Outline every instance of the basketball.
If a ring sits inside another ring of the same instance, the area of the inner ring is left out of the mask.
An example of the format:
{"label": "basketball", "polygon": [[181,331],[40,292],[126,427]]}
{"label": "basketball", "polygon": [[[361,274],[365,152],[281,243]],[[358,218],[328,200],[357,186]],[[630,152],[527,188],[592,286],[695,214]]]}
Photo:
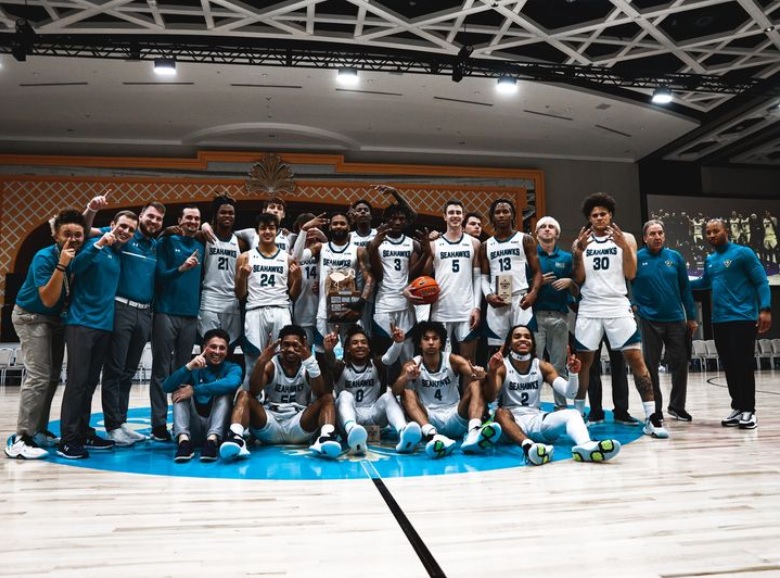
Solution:
{"label": "basketball", "polygon": [[425,304],[430,304],[435,302],[438,298],[440,290],[438,283],[432,277],[426,276],[421,276],[412,281],[410,285],[410,293],[418,297],[422,298]]}

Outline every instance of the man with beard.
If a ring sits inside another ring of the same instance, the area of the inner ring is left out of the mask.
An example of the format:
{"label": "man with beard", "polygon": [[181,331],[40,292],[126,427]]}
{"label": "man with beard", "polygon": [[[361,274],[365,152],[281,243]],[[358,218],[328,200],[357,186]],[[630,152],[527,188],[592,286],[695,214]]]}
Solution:
{"label": "man with beard", "polygon": [[119,211],[112,222],[110,230],[95,240],[91,240],[73,261],[72,266],[74,280],[66,322],[66,342],[68,350],[67,381],[62,403],[61,416],[61,439],[57,453],[67,459],[82,459],[89,456],[88,450],[112,450],[115,442],[99,437],[90,425],[91,405],[92,396],[98,383],[114,326],[114,300],[120,276],[121,247],[134,236],[139,218],[130,211]]}
{"label": "man with beard", "polygon": [[[157,256],[157,236],[162,226],[166,208],[161,203],[153,202],[143,207],[140,213],[138,227],[133,236],[122,248],[120,255],[120,276],[114,300],[114,326],[102,374],[101,397],[107,435],[119,446],[128,446],[147,438],[127,425],[127,417],[132,379],[138,368],[145,345],[151,339],[152,323],[152,312],[151,305],[154,293]],[[153,407],[168,404],[159,391],[150,388],[150,401]]]}
{"label": "man with beard", "polygon": [[156,441],[172,441],[167,426],[167,397],[162,388],[163,381],[178,368],[189,361],[197,336],[197,320],[200,303],[201,273],[204,251],[204,245],[195,238],[200,229],[201,217],[199,207],[192,205],[184,206],[178,221],[178,232],[163,238],[158,245],[158,254],[152,340],[153,363],[150,384],[152,399],[152,439]]}
{"label": "man with beard", "polygon": [[236,213],[236,201],[225,194],[216,196],[212,202],[212,213],[214,237],[206,242],[206,248],[200,308],[198,318],[198,335],[205,336],[210,329],[221,328],[228,332],[229,338],[228,344],[231,349],[235,347],[241,335],[241,317],[238,300],[234,291],[236,264],[239,255],[248,249],[246,242],[238,238],[233,231]]}
{"label": "man with beard", "polygon": [[[308,231],[322,224],[324,220],[323,216],[317,217],[303,224],[293,251],[293,258],[300,262],[314,257],[319,259],[319,302],[317,314],[315,343],[319,346],[326,335],[332,332],[338,324],[342,330],[341,339],[344,344],[347,329],[359,321],[373,289],[373,277],[371,273],[366,249],[354,245],[351,240],[348,213],[336,211],[330,216],[330,241],[326,243],[316,243],[304,249]],[[359,301],[351,306],[351,310],[336,318],[328,309],[328,282],[330,275],[337,274],[357,280],[358,271],[364,281]]]}
{"label": "man with beard", "polygon": [[12,321],[20,341],[21,350],[24,355],[26,374],[20,389],[16,435],[10,436],[5,452],[9,458],[24,459],[38,459],[48,456],[46,448],[56,443],[56,437],[47,429],[51,405],[59,381],[64,351],[64,327],[62,321],[63,310],[70,291],[71,283],[69,279],[71,262],[85,240],[85,227],[83,215],[74,210],[64,210],[57,215],[52,224],[52,233],[55,243],[37,252],[33,259],[24,282],[17,295],[12,315]]}
{"label": "man with beard", "polygon": [[[356,246],[366,249],[377,233],[377,229],[371,226],[373,209],[370,203],[366,199],[361,199],[352,203],[349,213],[354,228],[350,235],[351,242]],[[367,302],[363,309],[361,320],[361,324],[369,337],[372,335],[372,319],[374,306],[375,288],[372,288],[367,297]],[[364,281],[360,272],[358,272],[357,279],[358,290],[363,290],[364,285]]]}

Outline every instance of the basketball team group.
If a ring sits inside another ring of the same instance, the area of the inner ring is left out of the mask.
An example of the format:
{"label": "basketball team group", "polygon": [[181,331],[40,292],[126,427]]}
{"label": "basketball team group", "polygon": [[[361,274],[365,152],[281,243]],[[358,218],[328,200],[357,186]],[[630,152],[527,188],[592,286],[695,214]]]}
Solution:
{"label": "basketball team group", "polygon": [[[495,199],[484,218],[454,199],[444,203],[440,232],[414,226],[418,213],[397,189],[380,186],[388,202],[381,214],[364,199],[327,214],[301,214],[288,231],[285,200],[275,196],[266,201],[253,229],[235,230],[237,202],[225,194],[214,197],[208,217],[194,204],[182,207],[175,226],[164,228],[165,206],[152,201],[139,212],[119,210],[108,227],[93,228],[94,215],[110,205],[106,196],[93,197],[84,212],[63,209],[51,222],[54,244],[35,253],[11,315],[27,369],[21,388],[16,432],[9,437],[5,452],[9,458],[40,459],[52,452],[71,460],[140,443],[170,443],[174,461],[237,462],[272,444],[302,444],[323,460],[364,454],[377,429],[398,453],[421,453],[438,460],[453,453],[485,454],[501,443],[517,444],[530,465],[549,463],[558,439],[568,441],[575,461],[600,463],[616,456],[622,447],[616,439],[593,439],[589,428],[606,418],[600,407],[585,413],[585,400],[603,341],[629,365],[645,416],[640,420],[617,406],[612,419],[659,440],[668,439],[658,372],[662,356],[670,368],[672,386],[666,410],[668,418],[691,422],[686,403],[690,339],[698,324],[692,289],[712,291],[712,330],[728,384],[731,406],[721,425],[741,429],[756,429],[754,350],[756,336],[771,327],[770,292],[766,274],[753,250],[729,241],[727,224],[719,218],[706,222],[705,235],[711,248],[702,277],[689,282],[684,257],[666,246],[664,222],[650,219],[642,228],[643,248],[615,223],[615,199],[601,192],[588,196],[581,205],[586,221],[569,251],[558,245],[561,226],[551,215],[536,220],[533,235],[517,230],[516,208],[510,199]],[[143,356],[151,352],[151,436],[139,432],[127,421],[131,388]],[[64,362],[66,369],[59,437],[49,430],[49,414]],[[99,382],[106,436],[90,425],[93,395]],[[544,384],[552,388],[553,407],[541,405]],[[489,221],[493,235],[485,239],[482,218]],[[173,431],[168,430],[169,401],[172,405]]]}

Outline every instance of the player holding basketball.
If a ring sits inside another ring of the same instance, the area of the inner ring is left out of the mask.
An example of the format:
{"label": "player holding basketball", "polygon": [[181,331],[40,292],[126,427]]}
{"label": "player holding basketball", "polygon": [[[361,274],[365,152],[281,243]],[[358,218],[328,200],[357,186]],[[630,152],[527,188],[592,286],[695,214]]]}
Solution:
{"label": "player holding basketball", "polygon": [[279,221],[276,216],[270,213],[261,213],[257,218],[257,233],[260,245],[242,254],[236,263],[235,292],[238,299],[247,299],[244,331],[246,342],[244,350],[246,371],[244,385],[247,389],[258,354],[266,348],[270,335],[277,335],[282,328],[291,324],[291,302],[297,299],[300,291],[301,273],[300,268],[285,251],[276,246],[276,241]]}
{"label": "player holding basketball", "polygon": [[365,425],[374,425],[383,427],[389,424],[398,432],[400,438],[395,450],[400,453],[410,453],[421,440],[421,428],[416,422],[407,423],[403,410],[391,390],[386,388],[386,367],[394,363],[400,354],[405,338],[403,331],[392,326],[393,345],[380,357],[374,357],[369,337],[361,326],[353,325],[345,335],[344,360],[336,360],[332,352],[338,340],[338,331],[329,334],[324,338],[325,360],[330,374],[335,385],[334,390],[337,418],[342,429],[347,435],[347,442],[351,453],[358,455],[365,453],[368,434]]}
{"label": "player holding basketball", "polygon": [[[462,203],[457,200],[446,201],[443,214],[447,229],[445,233],[430,243],[430,253],[425,265],[424,274],[428,275],[433,274],[440,289],[438,298],[431,306],[431,320],[443,323],[448,333],[448,345],[457,340],[460,355],[474,364],[480,318],[481,284],[481,272],[478,259],[480,243],[477,239],[464,233],[462,225],[464,212]],[[422,298],[414,296],[408,286],[403,292],[413,304],[423,303]]]}
{"label": "player holding basketball", "polygon": [[303,328],[295,325],[287,325],[280,330],[278,340],[267,345],[258,360],[250,378],[251,392],[240,390],[234,404],[228,436],[220,448],[220,456],[227,461],[249,457],[249,451],[243,438],[245,428],[249,427],[252,434],[260,441],[267,444],[303,444],[312,441],[319,426],[320,434],[309,449],[316,455],[327,458],[336,458],[342,453],[341,444],[337,441],[335,433],[335,412],[332,394],[327,389],[319,366],[308,345]]}
{"label": "player holding basketball", "polygon": [[[406,362],[392,388],[393,394],[402,396],[402,403],[410,419],[419,424],[426,443],[425,451],[430,458],[440,458],[451,454],[455,447],[454,438],[464,436],[461,448],[465,453],[483,453],[493,447],[501,435],[501,427],[495,423],[483,424],[481,419],[485,408],[481,382],[485,377],[484,369],[474,366],[463,357],[445,352],[446,328],[439,322],[428,321],[419,323],[416,328],[416,340],[423,354]],[[459,380],[463,378],[463,396],[459,392]]]}
{"label": "player holding basketball", "polygon": [[655,438],[668,438],[668,432],[663,426],[662,418],[656,412],[651,377],[642,357],[640,336],[627,295],[626,281],[635,278],[637,267],[637,244],[633,235],[622,231],[613,221],[615,202],[611,196],[598,192],[585,199],[581,208],[590,225],[582,228],[573,247],[573,277],[581,288],[581,296],[575,328],[577,355],[582,364],[579,374],[579,389],[574,402],[576,408],[582,415],[589,383],[589,370],[605,333],[613,350],[621,351],[634,376],[635,384],[641,398],[646,417],[644,433]]}
{"label": "player holding basketball", "polygon": [[535,466],[550,462],[554,448],[548,444],[565,435],[575,442],[572,452],[575,461],[606,461],[618,454],[621,444],[615,440],[592,441],[580,412],[573,409],[564,409],[550,413],[540,410],[542,384],[547,383],[564,398],[573,398],[578,389],[578,374],[581,362],[572,355],[568,358],[569,381],[558,375],[553,365],[536,357],[536,346],[533,332],[526,326],[519,325],[512,328],[502,348],[489,359],[488,376],[485,389],[487,402],[497,399],[499,407],[495,415],[495,420],[501,427],[505,437],[523,448],[527,461]]}
{"label": "player holding basketball", "polygon": [[[497,348],[502,345],[511,327],[519,324],[530,325],[533,320],[533,305],[543,280],[540,269],[536,243],[531,236],[515,230],[514,225],[516,212],[513,203],[507,199],[497,199],[490,205],[489,216],[496,233],[481,245],[480,252],[480,261],[482,276],[482,290],[488,304],[486,315],[488,342],[489,347]],[[532,281],[530,289],[525,271],[529,268]]]}

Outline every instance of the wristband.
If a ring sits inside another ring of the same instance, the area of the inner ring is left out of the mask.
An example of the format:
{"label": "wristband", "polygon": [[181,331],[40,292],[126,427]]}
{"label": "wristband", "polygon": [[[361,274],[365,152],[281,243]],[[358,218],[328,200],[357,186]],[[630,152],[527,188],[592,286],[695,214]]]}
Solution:
{"label": "wristband", "polygon": [[55,269],[60,271],[62,272],[66,272],[66,267],[61,264],[58,263],[55,267]]}
{"label": "wristband", "polygon": [[303,367],[310,377],[315,378],[321,376],[321,371],[318,363],[315,357],[311,355],[311,357],[301,362]]}

